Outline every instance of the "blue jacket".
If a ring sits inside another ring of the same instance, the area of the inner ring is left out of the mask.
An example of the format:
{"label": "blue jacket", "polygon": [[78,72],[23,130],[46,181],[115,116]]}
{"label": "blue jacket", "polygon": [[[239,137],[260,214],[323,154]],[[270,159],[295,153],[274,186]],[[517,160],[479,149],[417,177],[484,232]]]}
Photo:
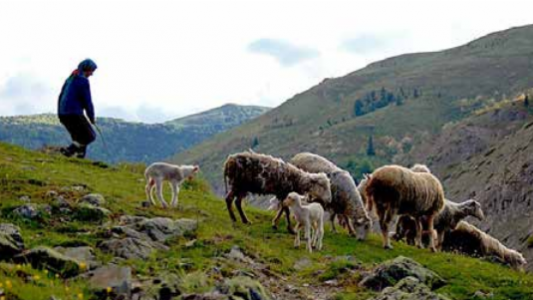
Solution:
{"label": "blue jacket", "polygon": [[61,94],[59,95],[58,106],[58,115],[83,115],[83,111],[85,110],[90,121],[94,123],[95,118],[94,109],[91,96],[89,80],[83,76],[76,75],[66,80],[66,81],[62,88]]}

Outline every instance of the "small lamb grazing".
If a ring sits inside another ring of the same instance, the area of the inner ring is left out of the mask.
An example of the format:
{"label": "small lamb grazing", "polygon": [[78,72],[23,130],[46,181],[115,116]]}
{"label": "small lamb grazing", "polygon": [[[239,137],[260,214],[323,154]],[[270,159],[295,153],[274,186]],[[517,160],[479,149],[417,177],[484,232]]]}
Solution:
{"label": "small lamb grazing", "polygon": [[515,250],[507,248],[498,240],[482,231],[473,225],[461,220],[454,230],[446,234],[443,243],[443,249],[446,251],[454,251],[477,257],[495,258],[505,264],[509,265],[513,268],[519,270],[523,270],[527,262],[521,253]]}
{"label": "small lamb grazing", "polygon": [[157,205],[153,197],[153,189],[155,188],[157,192],[156,194],[163,207],[169,207],[163,196],[163,182],[168,181],[172,189],[172,194],[171,207],[177,207],[178,201],[179,188],[184,180],[193,178],[199,170],[199,166],[195,165],[175,165],[162,162],[156,162],[147,167],[144,174],[147,182],[145,189],[147,198],[153,205]]}
{"label": "small lamb grazing", "polygon": [[294,244],[295,248],[300,246],[300,230],[304,227],[304,236],[307,241],[307,250],[311,253],[314,246],[317,250],[322,250],[322,242],[324,234],[324,226],[323,222],[324,214],[324,210],[320,204],[315,202],[316,203],[303,204],[304,197],[292,191],[283,201],[283,205],[290,208],[297,222],[295,227],[296,233]]}
{"label": "small lamb grazing", "polygon": [[[295,155],[290,161],[295,166],[305,171],[313,173],[323,172],[327,174],[331,182],[332,201],[326,208],[330,213],[330,219],[333,231],[336,232],[334,222],[335,216],[338,216],[340,222],[346,224],[351,235],[357,236],[360,241],[365,239],[372,226],[372,222],[366,210],[357,186],[350,173],[338,167],[332,162],[321,156],[311,153],[304,152]],[[353,227],[357,226],[357,230]]]}
{"label": "small lamb grazing", "polygon": [[[472,199],[467,200],[463,202],[458,203],[445,199],[445,205],[442,211],[437,216],[434,221],[434,228],[437,233],[437,248],[440,249],[445,233],[455,229],[458,223],[467,217],[472,216],[480,220],[484,220],[484,214],[480,203]],[[398,220],[396,233],[393,237],[397,240],[401,240],[405,237],[408,244],[413,244],[416,233],[416,224],[410,216],[403,216]]]}
{"label": "small lamb grazing", "polygon": [[[250,223],[241,206],[242,199],[246,197],[247,193],[251,193],[263,195],[273,194],[279,199],[285,199],[290,192],[296,192],[302,194],[306,194],[311,202],[320,202],[327,206],[331,201],[330,181],[324,173],[314,174],[308,173],[280,159],[271,156],[248,151],[234,154],[229,156],[224,165],[224,179],[227,187],[231,186],[226,196],[226,203],[229,214],[232,221],[236,221],[232,205],[235,198],[236,205],[242,221],[245,225]],[[286,207],[282,207],[273,222],[274,224],[284,211],[287,219],[289,233],[293,232],[290,222],[290,210]]]}
{"label": "small lamb grazing", "polygon": [[[438,179],[430,173],[422,172],[416,172],[404,167],[396,165],[388,165],[377,169],[372,174],[370,179],[366,185],[365,192],[368,199],[370,208],[374,206],[378,216],[382,233],[383,243],[384,248],[391,249],[389,234],[389,226],[396,215],[410,215],[416,219],[417,227],[417,236],[415,242],[418,247],[422,247],[422,218],[426,217],[429,232],[433,232],[434,228],[434,219],[444,207],[444,193],[442,185]],[[436,251],[434,240],[434,236],[430,234],[430,250]]]}

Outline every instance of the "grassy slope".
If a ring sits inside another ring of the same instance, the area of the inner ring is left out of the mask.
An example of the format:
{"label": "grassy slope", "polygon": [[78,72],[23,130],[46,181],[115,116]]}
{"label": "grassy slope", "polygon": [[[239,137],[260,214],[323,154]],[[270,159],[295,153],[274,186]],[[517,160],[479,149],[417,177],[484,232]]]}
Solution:
{"label": "grassy slope", "polygon": [[[349,160],[363,156],[369,135],[374,135],[374,144],[381,160],[390,161],[393,155],[387,153],[387,143],[392,138],[397,141],[410,137],[415,144],[424,136],[438,133],[444,124],[461,119],[490,99],[498,100],[526,89],[533,78],[530,72],[533,42],[533,25],[492,34],[463,46],[439,52],[403,55],[378,62],[340,78],[326,80],[306,91],[296,95],[278,107],[245,125],[230,130],[175,156],[174,161],[198,163],[209,170],[208,178],[219,190],[221,185],[220,169],[227,154],[248,149],[256,136],[260,142],[255,151],[268,153],[288,159],[297,152],[310,151],[326,156],[341,166],[345,166]],[[401,88],[410,95],[415,88],[422,94],[416,99],[411,95],[402,106],[391,105],[360,117],[353,117],[354,102],[372,90],[377,92],[382,88],[397,94]]]}
{"label": "grassy slope", "polygon": [[[62,192],[69,202],[90,191],[103,194],[108,201],[107,207],[113,211],[115,218],[123,214],[134,214],[147,216],[186,217],[200,219],[200,225],[194,246],[187,247],[185,238],[171,242],[171,252],[160,252],[147,261],[129,261],[125,263],[132,266],[137,277],[157,276],[163,272],[174,272],[185,278],[192,278],[220,262],[213,258],[227,252],[234,245],[238,245],[257,261],[267,264],[271,271],[282,276],[297,286],[307,282],[312,286],[323,285],[322,281],[335,277],[348,262],[331,263],[331,256],[351,255],[363,264],[363,269],[369,269],[377,263],[401,255],[411,257],[443,276],[449,283],[438,291],[458,299],[471,299],[472,294],[478,290],[494,293],[496,299],[525,299],[532,296],[533,276],[515,272],[505,267],[474,259],[451,254],[434,254],[402,244],[395,244],[395,251],[386,251],[382,249],[377,235],[371,235],[367,242],[357,242],[345,233],[333,234],[326,229],[323,252],[310,255],[303,250],[292,248],[292,237],[284,232],[274,232],[270,226],[271,214],[248,207],[249,215],[254,222],[253,226],[231,225],[224,204],[210,193],[201,179],[187,185],[180,196],[181,209],[176,211],[157,208],[143,209],[138,203],[144,198],[143,189],[144,185],[140,167],[127,166],[104,169],[85,161],[47,156],[0,143],[0,177],[1,221],[14,223],[21,226],[23,236],[28,248],[39,245],[57,246],[72,243],[84,243],[94,247],[99,238],[95,235],[96,225],[82,222],[65,223],[50,219],[40,223],[29,223],[9,216],[12,207],[20,205],[19,196],[29,195],[34,203],[48,203],[44,196],[48,190],[59,190],[63,187],[86,185],[86,192]],[[22,299],[47,299],[53,294],[63,299],[72,299],[79,293],[89,295],[84,282],[65,282],[41,271],[32,270],[28,265],[22,268],[31,274],[40,276],[35,281],[25,283],[15,275],[16,267],[8,264],[0,264],[0,281],[5,285],[8,279],[12,285],[10,292]],[[337,299],[365,299],[373,293],[357,288],[358,275],[349,276],[345,274],[337,277],[343,286],[343,291]],[[307,256],[313,263],[299,272],[293,268],[295,261]],[[201,290],[208,287],[187,285],[184,278],[182,286],[185,291]],[[180,262],[193,263],[193,269],[188,271],[181,270]],[[98,252],[98,257],[104,261],[110,261],[110,257]],[[231,273],[231,265],[225,265],[222,272]],[[206,278],[206,286],[212,284],[212,279]]]}

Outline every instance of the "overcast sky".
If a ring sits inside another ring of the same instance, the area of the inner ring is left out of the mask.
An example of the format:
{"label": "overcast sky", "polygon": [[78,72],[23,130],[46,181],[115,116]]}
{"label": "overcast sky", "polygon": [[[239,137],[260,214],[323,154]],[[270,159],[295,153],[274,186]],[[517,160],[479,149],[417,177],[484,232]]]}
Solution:
{"label": "overcast sky", "polygon": [[229,102],[253,105],[276,106],[298,93],[306,90],[327,77],[339,77],[361,68],[374,61],[405,53],[441,50],[457,46],[492,32],[533,23],[533,1],[421,0],[360,1],[311,0],[253,1],[200,0],[182,1],[111,1],[46,1],[0,0],[0,115],[30,114],[56,111],[57,96],[65,79],[83,58],[91,57],[99,67],[90,81],[97,116],[112,116],[134,121],[159,122],[216,107]]}

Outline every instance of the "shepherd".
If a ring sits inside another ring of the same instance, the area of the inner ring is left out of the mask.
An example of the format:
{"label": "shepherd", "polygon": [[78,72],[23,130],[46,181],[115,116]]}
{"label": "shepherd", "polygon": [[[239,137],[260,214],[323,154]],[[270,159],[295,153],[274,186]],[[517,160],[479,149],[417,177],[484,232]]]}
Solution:
{"label": "shepherd", "polygon": [[72,141],[71,145],[65,148],[61,148],[59,152],[68,157],[85,158],[88,145],[95,140],[96,134],[91,124],[96,125],[95,118],[95,114],[91,96],[89,81],[89,77],[92,76],[97,67],[94,61],[90,59],[84,59],[67,79],[62,88],[58,101],[58,116],[60,121],[65,127],[70,134]]}

